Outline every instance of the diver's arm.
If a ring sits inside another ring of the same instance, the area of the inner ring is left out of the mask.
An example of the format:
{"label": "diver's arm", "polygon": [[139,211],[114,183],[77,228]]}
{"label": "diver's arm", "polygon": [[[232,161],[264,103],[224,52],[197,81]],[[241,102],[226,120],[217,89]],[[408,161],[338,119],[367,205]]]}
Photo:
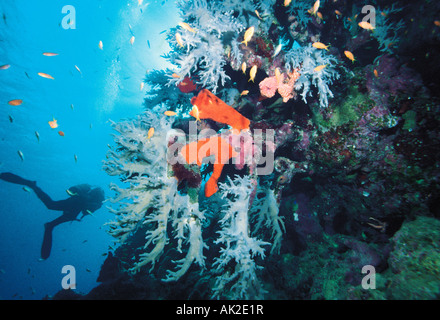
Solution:
{"label": "diver's arm", "polygon": [[45,205],[49,210],[64,211],[71,209],[75,205],[75,201],[74,197],[71,197],[67,199],[63,200],[56,201],[52,200],[48,194],[47,194],[40,188],[35,185],[35,186],[31,187],[37,196]]}

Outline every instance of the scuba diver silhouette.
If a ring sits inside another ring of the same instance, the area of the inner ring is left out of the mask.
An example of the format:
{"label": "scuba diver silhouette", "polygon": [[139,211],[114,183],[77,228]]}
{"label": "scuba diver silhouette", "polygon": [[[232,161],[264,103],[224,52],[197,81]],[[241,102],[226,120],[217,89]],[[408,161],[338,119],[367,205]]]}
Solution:
{"label": "scuba diver silhouette", "polygon": [[[101,207],[105,197],[104,191],[99,187],[93,188],[87,184],[82,184],[71,187],[66,190],[70,197],[64,200],[56,201],[52,200],[42,189],[37,186],[36,181],[27,180],[17,175],[8,172],[0,173],[0,179],[8,182],[26,186],[32,189],[40,200],[42,201],[49,210],[63,211],[63,214],[59,217],[49,222],[44,225],[45,229],[43,241],[41,249],[41,258],[46,259],[49,257],[52,245],[52,232],[55,226],[70,221],[81,221],[86,215],[90,215]],[[80,212],[82,215],[80,219],[77,218]]]}

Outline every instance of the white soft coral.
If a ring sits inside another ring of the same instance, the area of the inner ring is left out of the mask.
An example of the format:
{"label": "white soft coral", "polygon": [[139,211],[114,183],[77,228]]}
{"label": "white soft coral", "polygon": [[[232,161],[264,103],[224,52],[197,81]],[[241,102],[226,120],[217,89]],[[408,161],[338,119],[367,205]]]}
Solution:
{"label": "white soft coral", "polygon": [[[227,203],[224,215],[220,222],[222,229],[219,233],[219,237],[215,242],[223,245],[220,251],[221,255],[215,261],[213,265],[216,267],[215,272],[218,273],[213,291],[216,298],[240,299],[253,299],[262,298],[263,290],[257,277],[256,271],[260,268],[254,261],[254,257],[258,254],[261,258],[265,257],[263,246],[271,244],[250,235],[249,206],[249,197],[254,187],[249,176],[241,177],[236,175],[233,180],[228,176],[228,183],[220,184],[220,190]],[[226,267],[232,263],[234,268],[230,269]]]}

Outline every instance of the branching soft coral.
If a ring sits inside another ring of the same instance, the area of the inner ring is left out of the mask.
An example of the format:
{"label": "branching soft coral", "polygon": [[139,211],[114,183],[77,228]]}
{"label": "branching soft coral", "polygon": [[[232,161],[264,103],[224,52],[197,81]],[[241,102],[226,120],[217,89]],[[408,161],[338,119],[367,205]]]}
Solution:
{"label": "branching soft coral", "polygon": [[[184,77],[196,76],[197,84],[205,88],[209,89],[215,93],[220,83],[224,87],[225,81],[229,79],[224,70],[226,63],[225,56],[226,44],[221,40],[226,33],[237,34],[245,27],[236,19],[232,15],[233,11],[229,10],[220,6],[216,7],[214,2],[208,2],[204,0],[179,1],[178,5],[182,14],[182,18],[186,21],[191,21],[191,27],[195,32],[184,29],[173,29],[168,35],[168,39],[171,45],[175,50],[166,57],[174,64],[180,68],[176,73],[181,77],[177,78],[171,78],[169,83],[178,84]],[[181,39],[181,43],[176,38],[176,33],[178,33]],[[235,47],[231,42],[230,47]]]}
{"label": "branching soft coral", "polygon": [[[339,78],[340,74],[336,71],[337,59],[332,55],[313,47],[310,43],[307,47],[293,48],[286,53],[286,64],[291,70],[299,68],[300,76],[295,84],[295,91],[301,91],[302,98],[307,104],[307,96],[312,96],[312,85],[318,90],[320,107],[324,108],[328,106],[328,99],[334,96],[329,86],[334,80]],[[326,66],[319,71],[315,69],[320,66]]]}
{"label": "branching soft coral", "polygon": [[[116,194],[111,201],[120,205],[117,209],[109,208],[118,218],[108,224],[110,228],[109,233],[123,242],[138,228],[144,224],[147,228],[144,248],[145,252],[140,255],[140,260],[135,263],[130,271],[135,272],[144,266],[150,264],[154,267],[169,241],[168,221],[172,221],[178,243],[178,251],[181,252],[184,240],[189,239],[187,252],[184,258],[178,261],[177,270],[168,273],[166,281],[176,280],[182,276],[194,261],[203,267],[204,263],[203,250],[204,245],[201,236],[201,222],[204,218],[203,212],[198,209],[198,204],[192,202],[189,196],[180,194],[177,188],[178,181],[172,176],[168,174],[168,164],[167,160],[168,142],[173,134],[170,121],[165,117],[160,117],[160,112],[149,111],[135,120],[112,124],[113,128],[121,134],[115,136],[117,146],[115,150],[110,150],[108,158],[104,163],[104,170],[110,175],[118,175],[123,176],[126,189],[111,183],[111,188]],[[148,139],[148,132],[151,127],[156,128],[155,133]]]}
{"label": "branching soft coral", "polygon": [[[249,215],[249,199],[253,186],[249,177],[243,177],[235,176],[233,180],[228,176],[228,183],[221,184],[220,188],[223,196],[226,200],[226,210],[223,217],[220,221],[222,228],[219,232],[219,238],[214,242],[222,244],[221,253],[220,257],[216,259],[214,266],[216,267],[215,272],[218,273],[213,291],[216,298],[238,299],[261,299],[262,295],[265,291],[261,286],[256,273],[261,267],[257,266],[254,260],[254,256],[258,255],[263,259],[265,256],[263,246],[271,244],[249,235],[250,222]],[[232,263],[232,268],[227,267]]]}

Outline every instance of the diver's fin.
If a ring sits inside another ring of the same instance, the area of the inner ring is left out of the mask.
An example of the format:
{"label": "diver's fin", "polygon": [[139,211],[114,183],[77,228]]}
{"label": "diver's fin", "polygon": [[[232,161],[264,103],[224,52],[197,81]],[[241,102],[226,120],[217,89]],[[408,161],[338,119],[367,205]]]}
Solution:
{"label": "diver's fin", "polygon": [[8,182],[27,186],[32,187],[36,186],[36,181],[31,181],[23,178],[19,176],[9,172],[4,172],[0,174],[0,179],[1,179]]}
{"label": "diver's fin", "polygon": [[41,249],[41,259],[46,259],[50,256],[52,244],[52,231],[53,229],[54,228],[45,226],[45,229],[43,241]]}

